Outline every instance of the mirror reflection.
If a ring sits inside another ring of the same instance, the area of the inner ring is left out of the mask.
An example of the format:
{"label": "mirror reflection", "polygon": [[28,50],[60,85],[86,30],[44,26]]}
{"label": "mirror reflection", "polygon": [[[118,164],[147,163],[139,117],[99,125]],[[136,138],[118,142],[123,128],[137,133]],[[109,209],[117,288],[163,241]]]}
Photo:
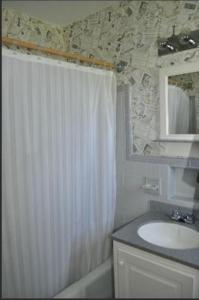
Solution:
{"label": "mirror reflection", "polygon": [[194,73],[189,73],[172,76],[168,76],[168,102],[169,124],[169,134],[199,134],[199,72],[192,72]]}

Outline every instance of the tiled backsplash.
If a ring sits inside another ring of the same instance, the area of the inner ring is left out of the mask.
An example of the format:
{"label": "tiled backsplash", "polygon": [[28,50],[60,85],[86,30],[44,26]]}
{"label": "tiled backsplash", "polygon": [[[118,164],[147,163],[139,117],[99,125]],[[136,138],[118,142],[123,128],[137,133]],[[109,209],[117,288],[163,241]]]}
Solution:
{"label": "tiled backsplash", "polygon": [[186,201],[193,201],[199,204],[199,183],[197,177],[199,173],[199,171],[194,169],[184,168],[175,168],[171,167],[170,169],[171,169],[169,181],[170,181],[171,190],[173,190],[173,194],[172,197],[178,199],[183,199]]}
{"label": "tiled backsplash", "polygon": [[[119,169],[118,172],[120,175],[117,182],[117,199],[116,222],[118,226],[142,214],[148,210],[149,201],[153,200],[173,205],[186,207],[192,209],[199,209],[198,188],[198,184],[196,181],[197,172],[195,169],[173,168],[165,164],[158,164],[143,162],[128,161],[118,164]],[[156,194],[148,192],[141,187],[145,184],[145,178],[161,181],[161,190],[160,194]]]}
{"label": "tiled backsplash", "polygon": [[[160,212],[167,214],[167,215],[171,215],[173,209],[177,207],[176,206],[171,204],[165,203],[163,203],[156,201],[153,200],[149,202],[149,209],[153,211]],[[193,213],[195,218],[199,219],[199,211],[198,209],[194,209],[181,206],[179,207],[182,209],[180,209],[183,214],[188,213]]]}

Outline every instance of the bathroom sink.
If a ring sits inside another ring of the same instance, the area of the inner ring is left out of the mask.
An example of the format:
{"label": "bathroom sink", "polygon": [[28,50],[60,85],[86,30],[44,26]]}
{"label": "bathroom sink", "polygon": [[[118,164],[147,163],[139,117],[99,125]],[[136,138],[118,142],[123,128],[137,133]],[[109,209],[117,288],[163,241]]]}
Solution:
{"label": "bathroom sink", "polygon": [[148,223],[141,226],[137,231],[139,236],[146,241],[152,244],[162,247],[174,249],[185,249],[198,248],[199,246],[199,232],[179,224],[168,223],[164,222],[151,222],[153,223]]}

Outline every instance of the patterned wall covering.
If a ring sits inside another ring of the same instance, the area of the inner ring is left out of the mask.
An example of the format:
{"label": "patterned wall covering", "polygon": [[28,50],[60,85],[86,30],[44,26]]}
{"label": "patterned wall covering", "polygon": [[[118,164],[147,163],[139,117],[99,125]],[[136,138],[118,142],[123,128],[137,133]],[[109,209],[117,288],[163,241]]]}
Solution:
{"label": "patterned wall covering", "polygon": [[115,63],[122,61],[126,66],[123,72],[117,74],[118,85],[129,84],[131,92],[131,97],[129,105],[130,152],[135,154],[148,155],[160,155],[166,144],[152,141],[159,137],[159,99],[158,78],[159,68],[175,64],[180,64],[186,62],[193,62],[199,60],[199,49],[186,51],[158,58],[157,51],[157,37],[166,38],[172,34],[172,25],[176,24],[176,34],[188,29],[193,30],[199,29],[199,3],[195,1],[122,1],[116,5],[104,9],[84,19],[63,28],[45,24],[41,21],[14,13],[10,11],[5,11],[3,15],[3,33],[12,36],[16,36],[22,39],[22,31],[24,31],[23,38],[30,39],[42,44],[68,50],[72,52],[76,52],[93,57],[92,56]]}
{"label": "patterned wall covering", "polygon": [[170,77],[169,78],[169,84],[172,84],[181,88],[187,92],[190,96],[195,95],[199,90],[199,72],[194,72],[190,73],[182,74],[178,75],[174,75]]}
{"label": "patterned wall covering", "polygon": [[3,9],[2,16],[2,36],[7,36],[30,41],[34,42],[41,46],[46,47],[56,48],[62,50],[67,50],[69,38],[68,37],[68,33],[63,27],[48,23],[42,21],[42,20],[28,16],[24,14],[14,10]]}

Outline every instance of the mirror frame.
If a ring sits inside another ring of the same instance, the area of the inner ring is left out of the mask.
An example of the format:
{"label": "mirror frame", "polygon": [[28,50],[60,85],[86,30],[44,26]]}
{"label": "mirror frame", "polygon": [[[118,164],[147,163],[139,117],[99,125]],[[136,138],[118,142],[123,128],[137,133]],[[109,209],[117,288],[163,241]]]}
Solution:
{"label": "mirror frame", "polygon": [[168,105],[168,77],[174,75],[178,75],[188,73],[199,72],[199,62],[194,62],[196,63],[188,63],[182,64],[178,66],[172,66],[165,68],[160,69],[159,77],[160,97],[160,140],[164,141],[177,141],[194,142],[199,141],[199,134],[169,134],[169,126]]}

